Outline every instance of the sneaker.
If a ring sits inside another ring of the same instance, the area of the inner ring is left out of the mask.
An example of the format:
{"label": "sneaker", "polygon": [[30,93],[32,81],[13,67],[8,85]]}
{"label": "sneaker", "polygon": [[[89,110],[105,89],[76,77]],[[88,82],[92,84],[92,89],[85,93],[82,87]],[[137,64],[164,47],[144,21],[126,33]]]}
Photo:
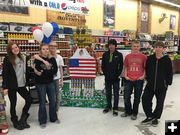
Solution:
{"label": "sneaker", "polygon": [[56,124],[60,124],[60,120],[58,118],[55,122]]}
{"label": "sneaker", "polygon": [[151,122],[152,126],[156,127],[157,126],[159,122],[158,119],[155,118],[152,122],[152,124]]}
{"label": "sneaker", "polygon": [[131,120],[136,120],[137,119],[137,115],[131,115]]}
{"label": "sneaker", "polygon": [[130,114],[124,113],[120,115],[122,116],[120,117],[126,117],[130,116]]}
{"label": "sneaker", "polygon": [[104,114],[108,113],[111,109],[107,108],[106,107],[103,111]]}
{"label": "sneaker", "polygon": [[40,126],[42,129],[46,128],[46,124],[40,124]]}
{"label": "sneaker", "polygon": [[116,116],[114,117],[118,116],[118,111],[117,110],[113,110],[113,116]]}
{"label": "sneaker", "polygon": [[151,123],[153,120],[153,118],[147,118],[141,122],[142,125],[146,125],[151,124]]}

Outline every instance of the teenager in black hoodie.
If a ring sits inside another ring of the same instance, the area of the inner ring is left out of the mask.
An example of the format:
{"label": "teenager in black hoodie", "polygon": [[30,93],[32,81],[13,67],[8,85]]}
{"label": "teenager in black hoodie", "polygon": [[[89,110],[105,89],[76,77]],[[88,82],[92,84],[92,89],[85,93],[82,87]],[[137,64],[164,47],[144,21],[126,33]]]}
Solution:
{"label": "teenager in black hoodie", "polygon": [[42,45],[40,51],[40,56],[41,58],[49,63],[49,65],[45,65],[42,61],[36,59],[34,62],[35,65],[34,70],[36,75],[35,78],[36,86],[40,102],[38,116],[39,123],[41,128],[45,128],[46,126],[47,121],[46,102],[46,94],[47,94],[49,101],[49,117],[51,122],[55,122],[58,123],[60,122],[57,117],[55,102],[55,88],[53,82],[53,78],[54,76],[57,72],[57,66],[56,61],[54,57],[48,57],[49,55],[49,46],[47,45]]}
{"label": "teenager in black hoodie", "polygon": [[[148,57],[146,64],[146,76],[147,84],[144,91],[142,99],[142,102],[143,108],[147,118],[141,122],[145,125],[148,124],[152,124],[152,126],[157,126],[159,122],[158,123],[158,119],[160,119],[163,109],[165,97],[166,97],[166,92],[168,88],[169,87],[167,86],[172,84],[173,71],[172,68],[172,64],[170,58],[166,55],[163,54],[164,48],[165,47],[163,42],[156,42],[155,45],[155,54],[153,55]],[[156,106],[153,112],[152,111],[152,100],[155,95],[156,99]]]}
{"label": "teenager in black hoodie", "polygon": [[108,42],[109,51],[108,51],[103,54],[102,63],[102,70],[105,76],[105,85],[106,93],[107,105],[105,109],[104,108],[103,113],[105,113],[109,112],[112,108],[112,102],[111,104],[112,96],[112,86],[113,88],[114,98],[113,115],[116,116],[118,115],[117,109],[118,111],[119,95],[119,77],[122,71],[123,67],[123,57],[121,53],[116,50],[117,43],[116,40],[112,39]]}

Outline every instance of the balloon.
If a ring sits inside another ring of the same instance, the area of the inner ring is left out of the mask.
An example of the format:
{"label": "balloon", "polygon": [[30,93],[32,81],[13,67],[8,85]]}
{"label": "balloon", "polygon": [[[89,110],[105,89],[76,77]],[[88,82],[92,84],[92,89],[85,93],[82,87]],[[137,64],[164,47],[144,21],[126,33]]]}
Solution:
{"label": "balloon", "polygon": [[50,43],[52,38],[50,37],[52,36],[48,37],[47,37],[44,35],[42,43],[47,44],[49,44]]}
{"label": "balloon", "polygon": [[41,28],[38,27],[32,27],[32,32],[34,32],[34,30],[39,29]]}
{"label": "balloon", "polygon": [[42,30],[44,34],[46,37],[50,37],[52,35],[53,31],[53,26],[50,24],[52,23],[46,22],[42,25]]}
{"label": "balloon", "polygon": [[54,22],[51,23],[53,27],[53,31],[52,35],[54,35],[58,32],[59,28],[58,24]]}
{"label": "balloon", "polygon": [[36,28],[33,32],[34,39],[38,41],[38,42],[42,42],[44,35],[42,31],[43,30],[37,29]]}

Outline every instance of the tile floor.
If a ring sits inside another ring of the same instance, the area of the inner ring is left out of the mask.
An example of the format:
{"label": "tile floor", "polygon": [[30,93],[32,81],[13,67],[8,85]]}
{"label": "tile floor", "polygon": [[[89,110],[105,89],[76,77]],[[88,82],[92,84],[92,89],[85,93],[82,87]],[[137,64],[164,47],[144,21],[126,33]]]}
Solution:
{"label": "tile floor", "polygon": [[[165,120],[173,120],[180,119],[180,74],[174,76],[173,85],[169,87],[163,113],[160,124],[156,127],[147,126],[141,126],[140,123],[145,117],[142,108],[142,104],[140,104],[140,108],[138,118],[136,121],[132,121],[129,117],[127,118],[121,118],[120,115],[123,112],[119,112],[119,117],[113,117],[111,112],[107,114],[103,114],[101,109],[80,108],[68,107],[61,107],[59,114],[61,122],[61,124],[56,124],[48,122],[46,129],[40,129],[37,118],[38,105],[33,105],[30,109],[30,113],[31,115],[28,121],[31,126],[31,129],[26,129],[22,131],[19,131],[13,128],[10,121],[9,108],[9,102],[6,96],[7,105],[6,109],[7,113],[8,121],[10,124],[9,132],[8,135],[65,135],[164,135],[165,131]],[[98,77],[96,81],[96,88],[103,89],[103,81],[104,83],[103,77]],[[18,114],[20,115],[24,101],[19,96],[18,100],[17,109]],[[123,100],[121,96],[119,106],[123,108]]]}

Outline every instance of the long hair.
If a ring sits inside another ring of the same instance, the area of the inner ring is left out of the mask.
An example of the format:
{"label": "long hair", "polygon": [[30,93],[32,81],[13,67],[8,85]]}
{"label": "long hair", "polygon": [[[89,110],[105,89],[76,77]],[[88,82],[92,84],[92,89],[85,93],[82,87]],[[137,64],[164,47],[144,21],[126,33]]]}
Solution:
{"label": "long hair", "polygon": [[[18,45],[17,44],[10,42],[7,46],[7,52],[9,59],[10,63],[14,66],[16,65],[15,61],[16,57],[13,53],[12,51],[12,47],[13,45],[17,45],[18,48],[20,49]],[[19,57],[22,61],[23,59],[23,58],[19,49],[19,54],[16,56]]]}

